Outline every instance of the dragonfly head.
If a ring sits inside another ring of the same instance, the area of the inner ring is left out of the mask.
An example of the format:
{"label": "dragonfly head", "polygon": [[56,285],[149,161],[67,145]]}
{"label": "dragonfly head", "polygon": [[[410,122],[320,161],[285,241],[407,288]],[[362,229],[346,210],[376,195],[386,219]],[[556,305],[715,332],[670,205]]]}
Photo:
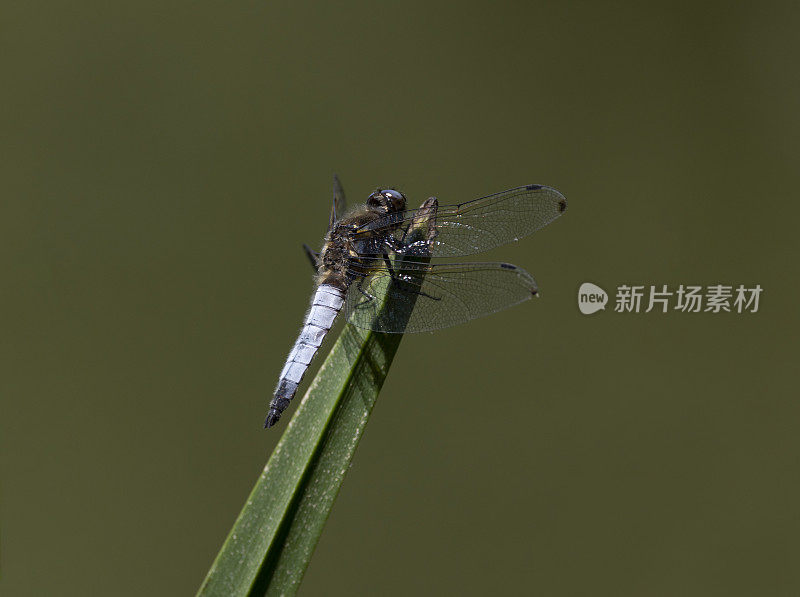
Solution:
{"label": "dragonfly head", "polygon": [[383,213],[394,213],[404,211],[406,204],[406,197],[399,191],[392,189],[378,189],[369,196],[366,203],[371,210]]}

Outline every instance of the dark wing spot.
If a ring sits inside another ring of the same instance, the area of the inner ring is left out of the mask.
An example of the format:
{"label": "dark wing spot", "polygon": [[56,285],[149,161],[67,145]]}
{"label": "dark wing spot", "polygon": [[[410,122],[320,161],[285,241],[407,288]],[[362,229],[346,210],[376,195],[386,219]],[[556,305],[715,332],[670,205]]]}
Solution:
{"label": "dark wing spot", "polygon": [[566,200],[563,199],[559,201],[559,210],[562,214],[566,209],[567,207],[567,203]]}
{"label": "dark wing spot", "polygon": [[513,270],[518,269],[514,265],[506,263],[500,263],[501,268]]}
{"label": "dark wing spot", "polygon": [[526,188],[526,190],[540,190],[542,187],[542,185],[534,184],[532,185],[528,185]]}

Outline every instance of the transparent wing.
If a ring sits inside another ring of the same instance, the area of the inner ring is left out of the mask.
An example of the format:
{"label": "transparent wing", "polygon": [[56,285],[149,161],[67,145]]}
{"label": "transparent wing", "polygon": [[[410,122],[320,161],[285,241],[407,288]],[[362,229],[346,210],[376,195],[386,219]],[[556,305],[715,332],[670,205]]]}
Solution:
{"label": "transparent wing", "polygon": [[329,229],[331,229],[334,222],[341,218],[346,211],[346,199],[344,190],[338,177],[338,175],[334,174],[333,181],[333,201],[329,223]]}
{"label": "transparent wing", "polygon": [[[428,331],[453,326],[507,308],[530,298],[537,293],[536,283],[530,274],[521,268],[505,263],[492,263],[430,264],[405,262],[392,266],[391,272],[386,264],[376,259],[372,263],[368,260],[361,261],[368,274],[362,274],[350,285],[345,304],[345,311],[350,322],[359,327],[378,331],[395,333]],[[384,292],[387,292],[387,308],[382,309]]]}
{"label": "transparent wing", "polygon": [[[452,257],[475,254],[524,237],[543,227],[565,212],[567,205],[566,198],[556,189],[541,185],[530,185],[511,189],[461,204],[438,207],[435,216],[435,232],[429,240],[419,241],[415,244],[424,243],[431,257]],[[401,247],[406,228],[418,215],[419,210],[409,210],[402,213],[387,216],[364,226],[357,234],[363,237],[392,235],[400,244],[392,248],[397,252],[404,252]]]}

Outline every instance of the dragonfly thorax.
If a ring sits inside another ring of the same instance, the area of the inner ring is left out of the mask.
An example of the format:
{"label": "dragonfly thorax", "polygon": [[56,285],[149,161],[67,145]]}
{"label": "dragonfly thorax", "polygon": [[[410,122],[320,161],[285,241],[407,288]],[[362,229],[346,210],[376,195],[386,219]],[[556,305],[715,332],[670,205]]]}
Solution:
{"label": "dragonfly thorax", "polygon": [[320,253],[318,272],[318,283],[323,284],[330,284],[342,289],[347,288],[347,276],[346,276],[348,261],[353,254],[352,241],[349,233],[352,228],[337,223],[328,235]]}

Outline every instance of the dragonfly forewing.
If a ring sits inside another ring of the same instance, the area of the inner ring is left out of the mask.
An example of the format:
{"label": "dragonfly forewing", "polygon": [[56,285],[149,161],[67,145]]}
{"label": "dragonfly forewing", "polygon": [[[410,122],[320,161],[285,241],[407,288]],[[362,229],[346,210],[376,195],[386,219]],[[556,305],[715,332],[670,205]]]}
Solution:
{"label": "dragonfly forewing", "polygon": [[[556,189],[542,185],[529,185],[511,189],[461,204],[439,206],[435,216],[437,233],[431,240],[408,243],[407,248],[413,249],[425,242],[431,257],[457,257],[479,253],[522,238],[544,227],[565,212],[567,205],[566,198]],[[390,234],[400,243],[410,222],[418,217],[418,210],[408,210],[401,214],[392,214],[366,225],[357,233],[364,237],[381,237],[381,233]]]}

